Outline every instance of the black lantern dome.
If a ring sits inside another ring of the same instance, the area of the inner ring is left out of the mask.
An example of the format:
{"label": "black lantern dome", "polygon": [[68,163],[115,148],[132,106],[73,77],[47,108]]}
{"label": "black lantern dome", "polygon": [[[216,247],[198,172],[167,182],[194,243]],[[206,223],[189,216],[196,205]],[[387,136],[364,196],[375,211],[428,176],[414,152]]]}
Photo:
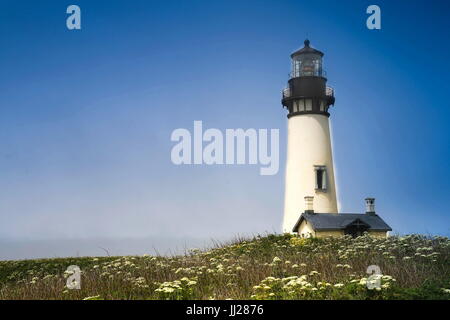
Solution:
{"label": "black lantern dome", "polygon": [[310,54],[316,54],[322,57],[323,57],[324,53],[320,51],[310,47],[310,42],[307,38],[304,42],[304,46],[303,48],[298,50],[291,54],[291,58],[293,58],[299,55],[307,53]]}

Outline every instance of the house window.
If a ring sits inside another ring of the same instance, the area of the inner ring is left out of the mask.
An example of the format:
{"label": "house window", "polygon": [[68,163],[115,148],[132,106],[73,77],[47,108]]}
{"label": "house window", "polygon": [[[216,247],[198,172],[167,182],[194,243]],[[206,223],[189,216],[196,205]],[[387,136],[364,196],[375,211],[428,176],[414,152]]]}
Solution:
{"label": "house window", "polygon": [[315,185],[316,190],[325,191],[327,188],[327,180],[326,167],[324,166],[315,166],[315,173],[316,187]]}

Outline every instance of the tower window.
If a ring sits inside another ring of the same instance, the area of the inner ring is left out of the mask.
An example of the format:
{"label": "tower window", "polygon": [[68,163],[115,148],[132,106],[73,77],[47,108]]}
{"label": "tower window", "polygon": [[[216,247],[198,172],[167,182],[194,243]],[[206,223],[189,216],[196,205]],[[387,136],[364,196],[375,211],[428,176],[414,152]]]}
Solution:
{"label": "tower window", "polygon": [[305,102],[305,110],[308,111],[312,111],[312,99],[306,99]]}
{"label": "tower window", "polygon": [[326,167],[324,166],[315,166],[315,173],[316,187],[315,185],[316,190],[318,190],[325,191],[327,188],[327,180]]}
{"label": "tower window", "polygon": [[299,111],[304,111],[305,109],[304,103],[304,99],[299,99],[301,100],[298,100],[299,107]]}
{"label": "tower window", "polygon": [[322,99],[320,102],[320,111],[323,111],[321,112],[325,111],[325,103]]}

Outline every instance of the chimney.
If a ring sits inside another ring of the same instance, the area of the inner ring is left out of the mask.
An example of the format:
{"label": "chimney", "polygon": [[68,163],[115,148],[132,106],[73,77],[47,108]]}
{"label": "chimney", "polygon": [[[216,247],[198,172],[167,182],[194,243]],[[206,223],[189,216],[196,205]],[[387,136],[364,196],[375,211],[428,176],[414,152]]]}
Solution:
{"label": "chimney", "polygon": [[375,215],[375,198],[367,198],[365,199],[366,207],[366,214],[370,214]]}
{"label": "chimney", "polygon": [[306,196],[304,197],[305,201],[305,213],[314,214],[313,203],[314,196]]}

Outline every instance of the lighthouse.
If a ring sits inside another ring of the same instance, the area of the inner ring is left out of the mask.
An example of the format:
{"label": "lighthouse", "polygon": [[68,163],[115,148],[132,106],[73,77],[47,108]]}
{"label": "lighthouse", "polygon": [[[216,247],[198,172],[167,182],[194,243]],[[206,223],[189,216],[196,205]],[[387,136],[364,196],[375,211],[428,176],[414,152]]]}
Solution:
{"label": "lighthouse", "polygon": [[288,111],[287,152],[287,157],[285,181],[285,196],[284,205],[283,232],[292,232],[302,213],[312,211],[336,215],[338,211],[329,120],[330,114],[330,108],[335,103],[334,90],[326,85],[327,81],[326,74],[323,67],[323,53],[311,47],[309,40],[305,40],[303,48],[291,54],[292,65],[287,87],[282,91],[282,105]]}

